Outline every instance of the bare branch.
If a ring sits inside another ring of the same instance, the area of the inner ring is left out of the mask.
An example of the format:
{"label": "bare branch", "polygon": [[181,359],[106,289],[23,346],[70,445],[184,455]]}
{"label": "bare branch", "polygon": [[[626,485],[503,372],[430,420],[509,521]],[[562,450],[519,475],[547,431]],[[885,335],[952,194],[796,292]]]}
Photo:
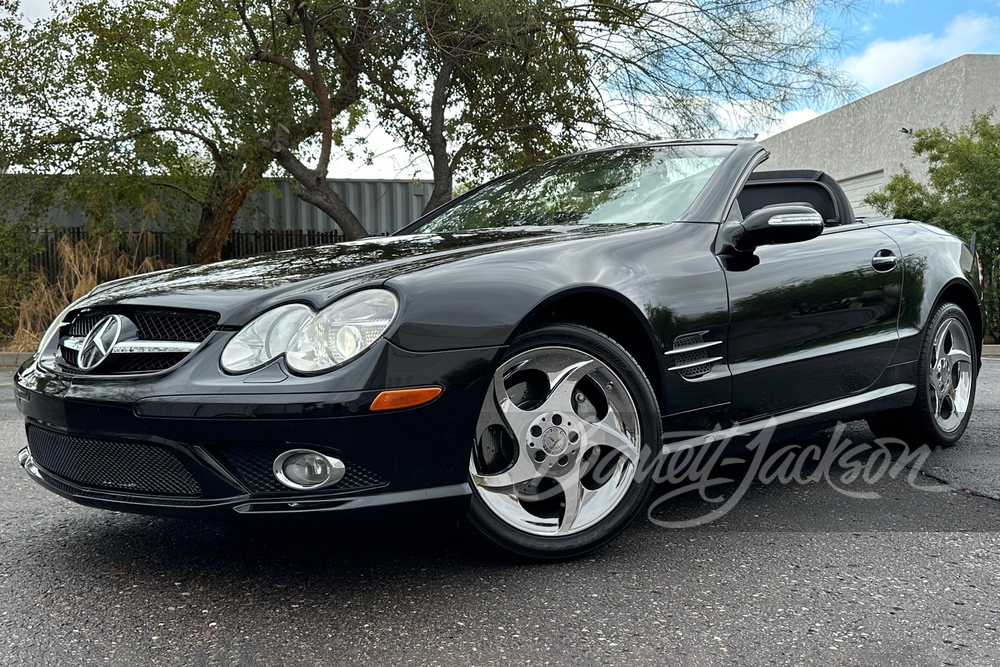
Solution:
{"label": "bare branch", "polygon": [[315,84],[312,75],[306,70],[300,67],[289,59],[277,54],[261,51],[256,51],[245,56],[245,61],[250,62],[255,61],[269,63],[276,65],[291,73],[301,80],[310,90],[314,90]]}

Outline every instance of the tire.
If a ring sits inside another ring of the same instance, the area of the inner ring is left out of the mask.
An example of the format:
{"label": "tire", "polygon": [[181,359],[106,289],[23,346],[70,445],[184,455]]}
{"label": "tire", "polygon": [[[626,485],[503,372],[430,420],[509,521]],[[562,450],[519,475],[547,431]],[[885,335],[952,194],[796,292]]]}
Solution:
{"label": "tire", "polygon": [[644,447],[656,453],[662,436],[658,404],[651,385],[637,362],[615,341],[600,333],[578,325],[551,325],[528,332],[515,339],[493,377],[485,397],[470,458],[470,485],[473,490],[467,522],[487,543],[521,559],[540,561],[562,560],[587,554],[610,541],[625,529],[645,505],[653,486],[652,476],[637,474]]}
{"label": "tire", "polygon": [[[872,432],[879,438],[895,438],[912,447],[918,447],[925,444],[931,447],[949,447],[957,442],[965,432],[973,410],[979,365],[972,326],[963,310],[954,303],[944,302],[938,306],[930,318],[923,340],[917,369],[917,394],[913,404],[908,408],[876,414],[867,419]],[[964,352],[968,360],[951,363],[953,359],[959,359],[956,350]],[[943,349],[948,351],[943,366],[940,353]],[[943,398],[940,388],[949,387]]]}

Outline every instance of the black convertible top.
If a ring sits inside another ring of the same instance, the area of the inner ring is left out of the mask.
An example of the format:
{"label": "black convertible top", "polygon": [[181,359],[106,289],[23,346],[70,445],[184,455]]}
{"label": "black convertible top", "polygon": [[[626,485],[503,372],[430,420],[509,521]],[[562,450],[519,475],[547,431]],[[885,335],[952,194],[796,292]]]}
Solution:
{"label": "black convertible top", "polygon": [[854,224],[856,220],[850,203],[840,184],[827,173],[816,170],[777,170],[753,172],[738,199],[740,208],[744,216],[767,205],[781,203],[804,202],[810,204],[822,215],[827,226]]}

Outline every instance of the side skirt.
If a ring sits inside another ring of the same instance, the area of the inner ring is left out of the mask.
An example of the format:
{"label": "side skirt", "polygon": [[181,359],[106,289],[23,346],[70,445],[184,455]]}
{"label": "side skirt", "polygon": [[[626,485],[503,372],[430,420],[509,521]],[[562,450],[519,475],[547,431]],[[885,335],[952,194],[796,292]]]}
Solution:
{"label": "side skirt", "polygon": [[[895,403],[913,401],[916,391],[916,386],[907,382],[893,385],[786,413],[768,417],[741,424],[737,423],[727,429],[698,434],[688,432],[680,439],[663,445],[662,454],[666,455],[684,450],[753,434],[772,427],[780,430],[796,427],[827,423],[833,420],[853,420],[884,409],[884,404],[888,401]],[[682,434],[670,433],[664,435],[664,440],[675,438]]]}

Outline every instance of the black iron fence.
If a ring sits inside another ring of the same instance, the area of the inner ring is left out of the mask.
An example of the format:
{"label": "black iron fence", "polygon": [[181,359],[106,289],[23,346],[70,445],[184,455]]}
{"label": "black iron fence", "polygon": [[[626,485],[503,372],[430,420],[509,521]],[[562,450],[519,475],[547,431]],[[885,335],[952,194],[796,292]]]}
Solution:
{"label": "black iron fence", "polygon": [[[268,252],[331,244],[343,241],[345,237],[338,231],[289,230],[238,231],[233,230],[222,252],[223,259],[241,258]],[[148,257],[157,258],[169,265],[180,266],[192,263],[194,259],[194,242],[163,232],[146,232],[127,232],[120,243],[120,250],[137,257],[137,265]],[[60,267],[58,244],[65,235],[75,242],[87,239],[82,227],[73,227],[55,230],[39,230],[34,234],[42,250],[31,258],[31,267],[38,271],[44,271],[51,276],[57,275]]]}

